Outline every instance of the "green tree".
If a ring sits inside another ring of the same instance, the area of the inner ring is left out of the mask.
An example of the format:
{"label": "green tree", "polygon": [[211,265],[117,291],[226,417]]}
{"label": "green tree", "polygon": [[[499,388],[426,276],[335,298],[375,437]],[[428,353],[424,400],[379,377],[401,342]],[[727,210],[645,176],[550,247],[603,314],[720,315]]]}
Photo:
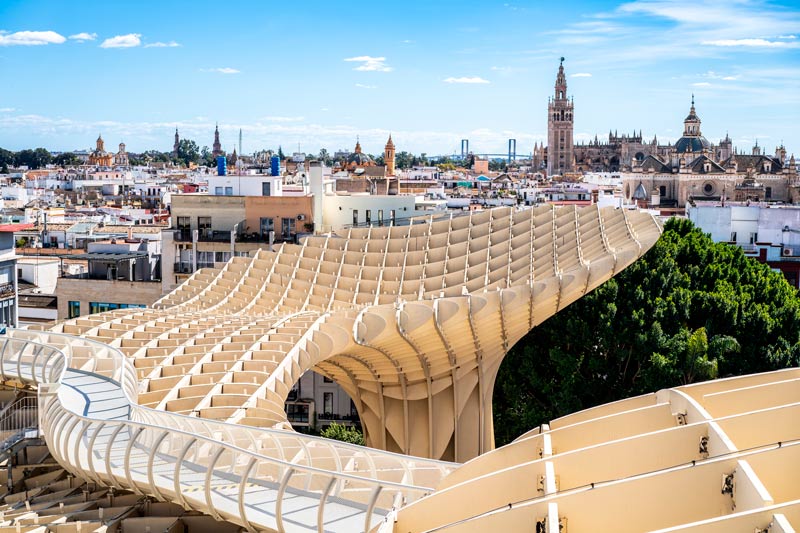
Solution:
{"label": "green tree", "polygon": [[190,163],[197,163],[200,159],[200,152],[197,144],[194,140],[188,139],[181,139],[178,145],[177,160],[188,167]]}
{"label": "green tree", "polygon": [[16,154],[16,158],[17,164],[26,166],[30,169],[37,169],[42,168],[51,163],[52,157],[48,150],[44,148],[37,148],[33,150],[29,149],[22,150]]}
{"label": "green tree", "polygon": [[74,153],[70,152],[66,152],[60,154],[53,159],[53,163],[57,165],[62,167],[71,166],[77,166],[81,164],[80,160]]}
{"label": "green tree", "polygon": [[13,167],[16,163],[16,157],[15,153],[9,150],[4,149],[0,148],[0,165],[7,166],[5,167],[11,166]]}
{"label": "green tree", "polygon": [[781,274],[746,256],[739,247],[716,243],[686,220],[673,219],[666,223],[663,236],[645,256],[611,280],[537,327],[510,350],[498,373],[494,397],[496,439],[499,446],[531,428],[568,413],[639,394],[713,378],[766,371],[800,364],[800,297]]}
{"label": "green tree", "polygon": [[502,160],[492,159],[489,162],[489,171],[506,171],[508,166],[506,161]]}
{"label": "green tree", "polygon": [[357,429],[335,423],[337,422],[332,422],[329,427],[325,429],[320,433],[322,437],[359,445],[365,445],[363,434]]}
{"label": "green tree", "polygon": [[282,150],[282,148],[283,147],[279,146],[278,153],[278,155],[281,161],[285,160],[285,156]]}
{"label": "green tree", "polygon": [[321,148],[318,155],[318,160],[327,166],[332,166],[333,160],[331,156],[325,148]]}
{"label": "green tree", "polygon": [[429,165],[429,161],[426,153],[421,153],[419,157],[415,156],[412,159],[412,166],[427,166]]}
{"label": "green tree", "polygon": [[216,162],[211,151],[208,146],[203,146],[200,152],[200,159],[202,164],[208,167],[212,167],[216,166]]}
{"label": "green tree", "polygon": [[395,159],[397,169],[407,169],[413,167],[414,156],[406,151],[396,153]]}
{"label": "green tree", "polygon": [[149,150],[141,153],[141,160],[147,162],[166,162],[170,161],[170,155],[156,150]]}

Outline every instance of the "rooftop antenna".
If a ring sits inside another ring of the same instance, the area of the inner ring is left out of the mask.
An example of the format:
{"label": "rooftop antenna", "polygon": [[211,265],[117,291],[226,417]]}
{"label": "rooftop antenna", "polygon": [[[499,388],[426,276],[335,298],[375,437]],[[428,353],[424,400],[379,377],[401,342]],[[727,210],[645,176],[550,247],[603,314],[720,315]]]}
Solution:
{"label": "rooftop antenna", "polygon": [[240,127],[239,136],[239,155],[241,156],[243,152],[242,151],[242,130]]}

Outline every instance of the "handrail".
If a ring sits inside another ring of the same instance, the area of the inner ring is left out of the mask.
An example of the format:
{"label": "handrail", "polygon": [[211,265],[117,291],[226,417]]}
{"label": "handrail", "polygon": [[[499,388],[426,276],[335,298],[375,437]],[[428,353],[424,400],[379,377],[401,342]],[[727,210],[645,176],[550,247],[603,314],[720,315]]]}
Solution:
{"label": "handrail", "polygon": [[[56,460],[77,475],[167,500],[179,500],[184,506],[249,528],[280,528],[287,520],[298,521],[296,513],[286,519],[283,499],[291,496],[313,499],[319,507],[308,518],[309,527],[336,527],[323,521],[326,504],[331,505],[334,486],[336,503],[359,512],[360,519],[369,528],[377,516],[386,514],[396,501],[412,502],[434,491],[431,487],[397,481],[409,477],[408,457],[280,430],[246,427],[150,409],[136,404],[137,382],[133,364],[118,350],[99,342],[65,334],[8,329],[8,337],[0,339],[0,371],[5,379],[11,378],[39,386],[42,431]],[[59,389],[69,367],[80,371],[79,376],[86,376],[119,386],[116,396],[127,409],[128,416],[124,419],[98,418],[75,412],[76,406],[66,404]],[[414,458],[417,470],[441,476],[454,466],[450,463]],[[281,497],[271,499],[275,511],[270,513],[268,501],[260,502],[266,489],[274,491]],[[285,449],[305,450],[291,459],[283,458]],[[224,490],[234,491],[239,501],[232,505]],[[358,458],[366,468],[358,469]],[[267,454],[273,449],[277,457]]]}

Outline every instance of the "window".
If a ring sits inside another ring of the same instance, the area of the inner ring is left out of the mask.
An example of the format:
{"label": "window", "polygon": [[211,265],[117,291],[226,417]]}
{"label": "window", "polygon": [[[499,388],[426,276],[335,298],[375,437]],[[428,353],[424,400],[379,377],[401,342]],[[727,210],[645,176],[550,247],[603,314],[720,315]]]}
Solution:
{"label": "window", "polygon": [[379,226],[382,226],[383,225],[384,215],[384,211],[381,209],[379,209],[378,212],[378,222]]}
{"label": "window", "polygon": [[396,220],[396,214],[394,209],[390,210],[390,222],[391,222],[393,226]]}
{"label": "window", "polygon": [[325,392],[323,395],[323,414],[333,414],[333,393],[329,392]]}
{"label": "window", "polygon": [[190,217],[186,216],[178,216],[176,226],[178,230],[180,240],[189,240],[191,237],[191,226]]}
{"label": "window", "polygon": [[286,404],[287,417],[290,422],[295,423],[305,423],[309,422],[309,404],[305,403],[301,403],[299,404]]}
{"label": "window", "polygon": [[358,210],[353,209],[353,225],[357,225],[358,223]]}
{"label": "window", "polygon": [[371,222],[371,210],[367,209],[366,211],[365,218],[366,223],[368,226]]}
{"label": "window", "polygon": [[80,316],[80,301],[68,301],[68,318],[76,318]]}
{"label": "window", "polygon": [[90,314],[94,314],[118,309],[139,308],[145,308],[146,306],[142,304],[124,304],[101,302],[90,302]]}
{"label": "window", "polygon": [[269,182],[262,182],[262,196],[271,196],[271,183]]}
{"label": "window", "polygon": [[666,197],[666,186],[660,186],[659,189],[660,196],[664,197],[665,195]]}
{"label": "window", "polygon": [[220,263],[226,263],[230,260],[231,256],[231,252],[221,252],[217,251],[219,252],[215,252],[215,262]]}
{"label": "window", "polygon": [[752,244],[756,243],[758,239],[758,235],[757,232],[752,232],[750,233],[750,237],[749,241],[751,245]]}
{"label": "window", "polygon": [[736,242],[737,238],[737,233],[735,232],[731,232],[731,235],[730,242]]}
{"label": "window", "polygon": [[765,190],[765,199],[771,199],[772,197],[772,188],[770,187],[766,187]]}
{"label": "window", "polygon": [[295,233],[295,218],[282,218],[282,235],[285,240]]}
{"label": "window", "polygon": [[323,376],[323,382],[326,383],[333,383],[333,380],[330,378],[326,376]]}
{"label": "window", "polygon": [[199,235],[202,237],[210,237],[212,231],[211,229],[212,221],[211,217],[198,217],[198,225]]}
{"label": "window", "polygon": [[215,187],[215,195],[223,195],[223,188],[224,187],[219,186]]}
{"label": "window", "polygon": [[262,238],[267,239],[269,238],[269,233],[274,231],[274,219],[270,217],[264,217],[260,219],[260,234]]}
{"label": "window", "polygon": [[232,196],[233,194],[233,188],[232,186],[230,187],[225,187],[225,195],[228,196]]}
{"label": "window", "polygon": [[197,251],[197,268],[210,268],[214,266],[214,251]]}

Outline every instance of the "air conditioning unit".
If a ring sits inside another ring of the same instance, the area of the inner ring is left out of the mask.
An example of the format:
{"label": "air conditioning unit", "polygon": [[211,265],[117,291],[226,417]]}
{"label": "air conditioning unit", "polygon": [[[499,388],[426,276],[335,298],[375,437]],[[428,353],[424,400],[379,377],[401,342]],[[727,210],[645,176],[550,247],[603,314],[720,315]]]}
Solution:
{"label": "air conditioning unit", "polygon": [[785,256],[793,256],[793,250],[789,248],[784,248],[782,252],[782,255]]}
{"label": "air conditioning unit", "polygon": [[305,216],[304,214],[301,214],[297,215],[297,220],[299,221],[303,221],[305,220]]}

